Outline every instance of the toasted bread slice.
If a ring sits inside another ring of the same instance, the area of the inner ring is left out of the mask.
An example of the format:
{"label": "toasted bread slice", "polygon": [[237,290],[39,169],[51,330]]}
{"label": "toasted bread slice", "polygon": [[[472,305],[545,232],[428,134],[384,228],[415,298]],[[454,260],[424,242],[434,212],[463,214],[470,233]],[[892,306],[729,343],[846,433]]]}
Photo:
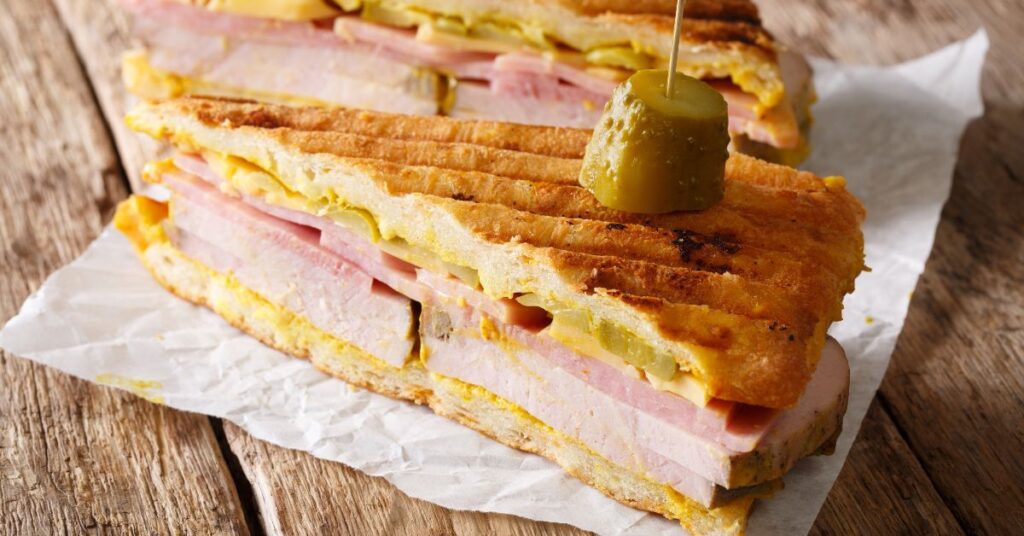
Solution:
{"label": "toasted bread slice", "polygon": [[646,216],[608,210],[576,183],[576,173],[589,131],[329,109],[270,106],[214,99],[191,98],[143,105],[127,118],[131,127],[169,140],[184,151],[217,154],[266,174],[311,213],[333,208],[358,208],[370,214],[384,238],[397,237],[435,254],[445,261],[477,270],[483,290],[495,298],[534,294],[554,308],[584,311],[660,352],[674,356],[682,369],[694,375],[714,397],[778,409],[795,405],[818,361],[829,324],[841,317],[842,299],[863,267],[862,207],[837,178],[826,179],[736,154],[728,160],[725,200],[707,211]]}

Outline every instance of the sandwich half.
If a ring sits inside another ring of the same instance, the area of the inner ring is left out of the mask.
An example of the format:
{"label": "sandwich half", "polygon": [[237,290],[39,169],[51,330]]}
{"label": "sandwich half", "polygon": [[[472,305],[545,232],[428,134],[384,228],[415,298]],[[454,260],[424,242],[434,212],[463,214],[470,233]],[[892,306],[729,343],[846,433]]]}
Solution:
{"label": "sandwich half", "polygon": [[241,329],[344,380],[387,395],[419,403],[509,445],[546,456],[582,480],[621,502],[678,520],[694,534],[742,534],[752,502],[779,488],[782,476],[802,457],[830,451],[840,428],[848,397],[849,369],[843,349],[825,334],[863,267],[862,208],[838,177],[821,178],[738,154],[728,160],[724,201],[707,211],[646,216],[607,210],[575,182],[589,131],[312,107],[274,106],[208,98],[187,98],[141,105],[127,117],[132,127],[174,144],[177,156],[147,165],[143,176],[172,192],[167,202],[135,195],[118,208],[114,224],[129,238],[155,279],[177,295],[210,308]]}
{"label": "sandwich half", "polygon": [[[287,103],[336,105],[410,114],[437,114],[531,124],[589,128],[595,125],[613,88],[637,69],[665,68],[671,46],[674,1],[627,2],[619,0],[542,0],[527,2],[502,2],[491,0],[294,0],[275,2],[248,0],[122,0],[133,16],[135,33],[144,45],[124,57],[124,78],[130,90],[146,98],[164,98],[188,94],[219,95]],[[681,39],[679,70],[712,83],[729,103],[730,129],[736,148],[766,159],[793,164],[807,155],[806,135],[814,93],[808,65],[802,58],[781,48],[763,28],[756,6],[749,0],[690,0]]]}

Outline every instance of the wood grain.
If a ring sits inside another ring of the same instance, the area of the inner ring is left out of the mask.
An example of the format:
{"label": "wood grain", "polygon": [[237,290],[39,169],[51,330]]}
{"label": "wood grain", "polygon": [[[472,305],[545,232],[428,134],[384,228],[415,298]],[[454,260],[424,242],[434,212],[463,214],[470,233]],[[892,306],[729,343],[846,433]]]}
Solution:
{"label": "wood grain", "polygon": [[1020,62],[1020,29],[1024,21],[1024,2],[1009,0],[978,2],[963,0],[902,0],[895,2],[884,0],[756,0],[762,9],[764,23],[780,41],[799,51],[855,63],[889,64],[908,60],[926,54],[955,41],[965,38],[983,27],[988,31],[992,46],[984,69],[983,94],[987,101],[1021,104],[1024,100],[1024,62]]}
{"label": "wood grain", "polygon": [[[0,534],[78,533],[104,530],[122,533],[245,533],[247,528],[239,515],[238,500],[206,418],[172,411],[115,390],[98,387],[0,352]],[[60,20],[49,2],[29,1],[7,2],[0,22],[0,116],[4,137],[0,150],[0,316],[5,320],[49,272],[74,258],[99,232],[116,202],[126,195],[118,160]]]}
{"label": "wood grain", "polygon": [[956,520],[930,482],[928,476],[903,439],[877,399],[871,406],[842,472],[822,509],[811,533],[815,535],[872,534],[936,534],[951,535],[963,532]]}
{"label": "wood grain", "polygon": [[425,501],[410,498],[397,490],[382,478],[373,477],[339,464],[318,459],[305,452],[281,448],[255,439],[236,425],[225,422],[224,429],[230,448],[238,458],[251,485],[261,513],[263,526],[268,534],[388,534],[395,535],[444,534],[468,535],[479,534],[502,534],[518,536],[536,536],[552,534],[584,534],[574,528],[563,525],[532,522],[511,516],[470,512],[455,512]]}
{"label": "wood grain", "polygon": [[1024,368],[1024,215],[1024,109],[990,108],[985,117],[971,125],[963,143],[952,192],[937,233],[936,247],[918,288],[892,364],[881,389],[893,416],[956,516],[969,532],[988,534],[1024,534]]}
{"label": "wood grain", "polygon": [[144,164],[157,157],[169,155],[169,149],[160,143],[146,136],[140,136],[126,126],[123,119],[125,114],[138,100],[126,91],[121,81],[121,54],[136,46],[131,35],[129,17],[117,0],[53,0],[79,54],[79,58],[86,72],[98,103],[115,142],[119,157],[133,190],[137,190],[142,184],[140,173]]}

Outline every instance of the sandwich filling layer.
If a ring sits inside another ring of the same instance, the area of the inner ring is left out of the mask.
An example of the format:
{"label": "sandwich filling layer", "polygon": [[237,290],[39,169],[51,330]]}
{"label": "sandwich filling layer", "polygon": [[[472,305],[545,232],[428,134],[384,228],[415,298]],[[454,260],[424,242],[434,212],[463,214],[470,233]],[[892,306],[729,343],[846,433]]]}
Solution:
{"label": "sandwich filling layer", "polygon": [[[415,358],[410,333],[419,321],[419,359],[427,369],[480,386],[520,406],[549,425],[577,439],[610,461],[666,484],[700,504],[711,507],[743,490],[752,494],[787,471],[798,459],[811,454],[837,432],[848,386],[847,364],[840,348],[830,341],[814,379],[795,408],[782,412],[716,401],[701,407],[680,396],[653,388],[625,363],[615,365],[575,352],[549,336],[544,316],[513,301],[498,305],[456,277],[420,268],[377,249],[358,233],[334,220],[291,211],[236,192],[198,158],[182,156],[176,160],[195,175],[167,163],[149,168],[147,177],[171,188],[170,216],[164,228],[175,247],[218,272],[232,273],[239,282],[311,321],[315,326],[398,368]],[[410,298],[422,304],[422,318],[410,316]]]}
{"label": "sandwich filling layer", "polygon": [[[615,85],[637,69],[655,66],[661,61],[646,52],[632,50],[630,45],[604,45],[582,51],[546,40],[535,32],[525,32],[513,23],[500,24],[476,19],[467,27],[439,22],[454,20],[414,6],[372,2],[359,6],[360,14],[340,14],[331,21],[293,22],[232,14],[246,11],[226,8],[202,9],[163,0],[133,0],[125,2],[134,15],[135,31],[147,48],[125,58],[125,78],[131,90],[150,98],[176,96],[185,93],[223,94],[281,101],[330,104],[404,113],[427,114],[439,113],[468,118],[488,118],[523,123],[592,128]],[[737,70],[719,66],[720,58],[691,73],[709,80],[729,103],[730,130],[734,137],[792,152],[803,143],[798,121],[813,98],[806,61],[785,51],[770,66],[780,85],[792,89],[771,97],[742,89],[735,79],[751,80]],[[693,52],[693,64],[698,66],[700,53]]]}

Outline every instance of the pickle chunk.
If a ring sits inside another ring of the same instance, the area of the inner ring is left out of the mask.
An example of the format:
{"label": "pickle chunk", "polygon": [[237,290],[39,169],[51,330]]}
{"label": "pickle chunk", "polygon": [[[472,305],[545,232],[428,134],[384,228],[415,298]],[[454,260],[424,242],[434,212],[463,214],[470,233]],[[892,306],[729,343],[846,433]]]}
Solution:
{"label": "pickle chunk", "polygon": [[579,180],[604,206],[624,211],[650,214],[684,210],[701,210],[712,206],[722,198],[724,190],[723,179],[729,141],[727,107],[724,98],[706,83],[681,74],[676,74],[672,98],[666,97],[666,70],[643,70],[636,73],[616,88],[587,147]]}

